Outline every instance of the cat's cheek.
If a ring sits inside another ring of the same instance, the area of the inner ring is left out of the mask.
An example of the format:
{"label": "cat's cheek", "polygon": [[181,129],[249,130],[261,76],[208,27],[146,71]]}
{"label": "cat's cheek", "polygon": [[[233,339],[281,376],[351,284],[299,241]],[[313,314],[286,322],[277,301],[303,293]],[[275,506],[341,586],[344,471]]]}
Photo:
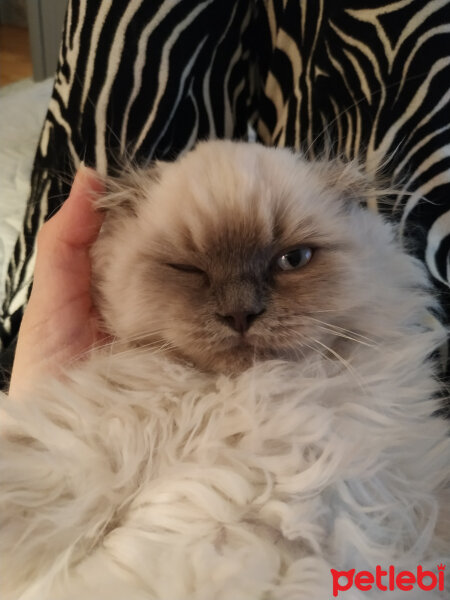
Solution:
{"label": "cat's cheek", "polygon": [[338,285],[314,285],[303,281],[302,285],[291,285],[287,288],[280,287],[273,295],[271,302],[268,308],[266,321],[269,334],[265,334],[268,339],[272,339],[281,347],[284,343],[292,346],[301,346],[305,336],[322,338],[324,333],[315,319],[326,320],[324,321],[334,320],[341,315],[344,299]]}
{"label": "cat's cheek", "polygon": [[296,277],[283,277],[281,281],[277,281],[274,287],[273,297],[275,306],[278,310],[296,315],[304,314],[319,309],[323,310],[329,308],[335,297],[338,283],[318,277]]}
{"label": "cat's cheek", "polygon": [[159,268],[154,268],[146,281],[148,292],[152,298],[152,306],[158,306],[161,322],[172,339],[185,340],[190,336],[199,338],[206,323],[213,313],[209,300],[208,287],[201,274],[189,273],[180,273],[175,270]]}

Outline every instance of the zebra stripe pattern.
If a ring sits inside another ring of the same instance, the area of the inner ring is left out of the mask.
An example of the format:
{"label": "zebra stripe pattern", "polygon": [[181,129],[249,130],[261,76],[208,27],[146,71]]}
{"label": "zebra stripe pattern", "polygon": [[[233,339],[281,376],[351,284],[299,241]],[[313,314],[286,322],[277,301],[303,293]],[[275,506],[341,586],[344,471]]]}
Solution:
{"label": "zebra stripe pattern", "polygon": [[[401,182],[404,193],[397,195],[390,210],[392,217],[400,222],[402,234],[414,238],[414,248],[419,258],[425,261],[433,277],[447,289],[449,280],[450,208],[450,54],[450,3],[445,0],[422,1],[404,0],[389,3],[373,1],[335,3],[325,0],[286,3],[269,0],[266,15],[271,35],[272,59],[264,83],[264,97],[259,109],[257,128],[260,139],[266,144],[291,146],[313,157],[332,145],[332,152],[349,159],[360,158],[368,173],[388,172],[393,182]],[[372,209],[387,210],[374,201]]]}
{"label": "zebra stripe pattern", "polygon": [[6,294],[0,326],[0,339],[5,347],[16,334],[32,280],[36,234],[43,221],[56,210],[68,194],[71,178],[81,159],[103,173],[117,169],[125,158],[141,163],[155,159],[170,160],[195,144],[196,140],[208,138],[247,138],[249,123],[264,144],[294,147],[312,158],[326,150],[349,159],[359,157],[369,174],[382,170],[402,185],[403,193],[396,195],[388,209],[374,198],[371,209],[387,211],[399,224],[443,292],[448,290],[450,237],[450,112],[450,0],[343,1],[325,0],[262,0],[226,2],[219,0],[180,0],[113,2],[109,0],[70,0],[68,8],[54,88],[36,156],[32,180],[32,191],[22,231],[9,266]]}

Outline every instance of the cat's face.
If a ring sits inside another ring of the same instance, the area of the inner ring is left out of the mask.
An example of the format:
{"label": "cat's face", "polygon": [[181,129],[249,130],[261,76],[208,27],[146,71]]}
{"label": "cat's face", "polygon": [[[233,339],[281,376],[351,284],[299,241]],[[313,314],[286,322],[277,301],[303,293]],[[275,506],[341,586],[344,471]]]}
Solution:
{"label": "cat's face", "polygon": [[[94,272],[100,307],[108,330],[119,338],[134,344],[150,344],[192,362],[201,369],[229,372],[242,370],[257,360],[272,358],[299,359],[312,350],[323,353],[336,337],[337,327],[348,328],[364,318],[366,290],[361,288],[370,284],[364,272],[374,250],[370,245],[381,234],[380,258],[390,242],[382,223],[365,216],[358,207],[350,208],[345,196],[358,181],[359,176],[333,164],[308,164],[287,151],[268,149],[256,144],[205,142],[175,163],[161,165],[152,173],[135,175],[110,202],[118,205],[111,209],[99,240],[93,250]],[[371,233],[374,226],[381,228],[378,234]],[[101,204],[109,205],[107,196]]]}

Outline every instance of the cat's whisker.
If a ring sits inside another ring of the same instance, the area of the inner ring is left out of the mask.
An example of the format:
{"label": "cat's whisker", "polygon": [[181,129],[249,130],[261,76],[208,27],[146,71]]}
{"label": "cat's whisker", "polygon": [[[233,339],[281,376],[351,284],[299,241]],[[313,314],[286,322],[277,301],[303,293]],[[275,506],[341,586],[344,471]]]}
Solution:
{"label": "cat's whisker", "polygon": [[[300,358],[304,359],[305,355],[301,347],[296,343],[294,341],[290,335],[289,335],[288,331],[292,331],[297,337],[298,331],[292,327],[290,330],[286,331],[280,332],[277,337],[280,337],[285,340],[285,344],[284,344],[283,348],[289,352],[293,353],[296,358]],[[314,351],[315,349],[311,347],[306,344],[303,344]],[[303,335],[302,338],[302,345],[303,343]]]}
{"label": "cat's whisker", "polygon": [[375,346],[378,345],[375,340],[353,330],[347,329],[341,326],[334,324],[312,317],[308,315],[305,315],[306,318],[316,322],[331,329],[340,331],[346,333],[350,334],[356,338],[360,338],[369,342]]}
{"label": "cat's whisker", "polygon": [[[335,366],[335,360],[330,355],[325,352],[321,351],[316,347],[308,344],[303,340],[303,344],[307,347],[313,352],[317,354],[322,357],[325,361]],[[359,380],[358,376],[354,372],[353,370],[349,369],[345,363],[344,367],[355,381],[355,385],[364,391],[362,384]],[[342,364],[341,360],[338,361]],[[310,340],[314,342],[316,340]]]}
{"label": "cat's whisker", "polygon": [[320,325],[317,325],[318,328],[322,330],[330,333],[337,338],[340,338],[345,339],[370,348],[376,348],[377,346],[373,344],[360,340],[348,335]]}
{"label": "cat's whisker", "polygon": [[143,355],[147,352],[151,351],[151,356],[161,355],[165,353],[169,348],[164,348],[160,346],[154,345],[149,346],[144,346],[136,348],[127,348],[118,352],[113,353],[114,357],[125,357],[128,355],[136,356],[141,350]]}
{"label": "cat's whisker", "polygon": [[330,356],[328,356],[323,352],[316,348],[305,342],[306,339],[310,339],[302,335],[301,337],[302,341],[302,345],[309,349],[314,353],[317,354],[323,358],[324,360],[333,364],[333,362]]}
{"label": "cat's whisker", "polygon": [[155,336],[164,332],[165,331],[163,328],[157,329],[153,329],[145,331],[141,333],[136,335],[117,338],[115,338],[114,343],[129,344],[136,343],[142,341],[149,341],[149,337]]}
{"label": "cat's whisker", "polygon": [[308,336],[307,338],[308,340],[317,344],[324,348],[324,349],[335,357],[348,371],[353,377],[362,391],[366,394],[365,384],[364,380],[360,376],[350,363],[340,354],[335,350],[331,348],[323,342],[314,338]]}
{"label": "cat's whisker", "polygon": [[335,337],[349,340],[362,345],[371,348],[375,348],[379,346],[373,343],[369,343],[363,340],[358,339],[341,331],[336,330],[331,327],[326,326],[318,324],[317,323],[316,327],[321,330],[328,332],[334,335]]}
{"label": "cat's whisker", "polygon": [[294,342],[289,343],[288,341],[287,347],[289,351],[293,353],[295,359],[306,359],[305,354],[301,347],[296,344],[292,343]]}
{"label": "cat's whisker", "polygon": [[[158,350],[162,348],[166,349],[176,349],[176,346],[170,342],[162,340],[149,340],[150,335],[155,335],[163,331],[163,329],[159,330],[154,329],[151,333],[146,333],[139,335],[122,338],[115,337],[102,343],[101,345],[87,351],[84,355],[88,354],[93,350],[109,350],[111,355],[121,356],[129,352],[137,352],[152,349]],[[146,340],[148,340],[144,343],[138,343]],[[83,356],[81,355],[77,359]]]}
{"label": "cat's whisker", "polygon": [[143,352],[150,349],[158,351],[168,349],[176,349],[176,347],[173,343],[166,341],[161,341],[163,340],[157,341],[156,340],[150,342],[127,348],[116,354],[120,354],[122,352]]}
{"label": "cat's whisker", "polygon": [[[304,341],[314,342],[324,347],[326,351],[330,353],[341,362],[350,373],[355,379],[359,387],[362,387],[362,382],[357,374],[348,362],[338,353],[330,348],[325,344],[315,339],[305,335],[304,333],[301,333],[300,336],[303,345],[319,355],[327,361],[332,363],[334,362],[331,356],[327,355],[326,352],[321,351],[316,347],[309,344]],[[298,331],[292,329],[293,333],[298,335]]]}

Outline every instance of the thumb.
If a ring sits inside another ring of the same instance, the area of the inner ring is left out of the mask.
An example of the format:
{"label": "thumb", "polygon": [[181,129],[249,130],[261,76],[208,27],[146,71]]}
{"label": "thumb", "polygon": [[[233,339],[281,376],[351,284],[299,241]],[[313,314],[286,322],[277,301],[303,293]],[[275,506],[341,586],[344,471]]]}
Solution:
{"label": "thumb", "polygon": [[29,300],[36,302],[40,299],[49,307],[59,298],[58,304],[63,300],[67,300],[75,294],[79,295],[89,291],[90,281],[90,268],[89,247],[96,239],[103,221],[103,214],[95,210],[94,198],[105,189],[94,171],[83,166],[76,175],[69,197],[58,212],[42,227],[38,235],[35,272],[32,296]]}

